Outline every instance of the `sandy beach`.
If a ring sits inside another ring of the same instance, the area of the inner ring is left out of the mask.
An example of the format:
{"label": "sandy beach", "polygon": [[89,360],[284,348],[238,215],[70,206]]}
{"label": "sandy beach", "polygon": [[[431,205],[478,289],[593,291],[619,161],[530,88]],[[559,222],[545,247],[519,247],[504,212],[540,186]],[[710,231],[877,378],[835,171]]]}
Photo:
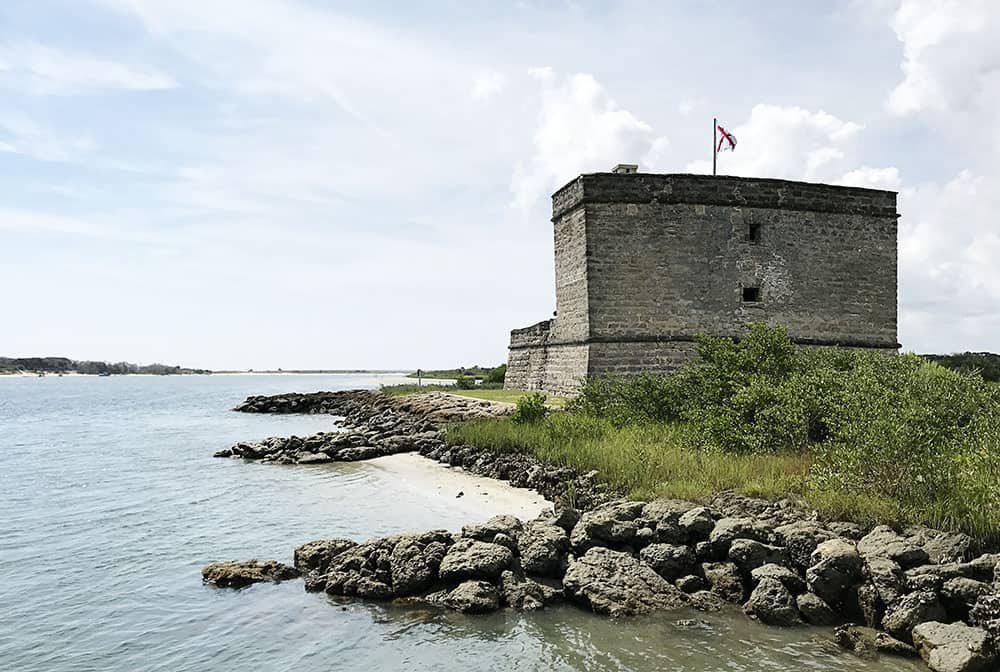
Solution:
{"label": "sandy beach", "polygon": [[381,471],[386,478],[397,484],[399,488],[418,492],[431,499],[450,500],[455,508],[466,511],[469,522],[481,521],[495,515],[508,514],[524,520],[533,519],[543,512],[552,510],[553,504],[536,491],[514,487],[503,481],[474,475],[466,472],[459,467],[448,467],[414,453],[402,453],[368,460],[363,464]]}

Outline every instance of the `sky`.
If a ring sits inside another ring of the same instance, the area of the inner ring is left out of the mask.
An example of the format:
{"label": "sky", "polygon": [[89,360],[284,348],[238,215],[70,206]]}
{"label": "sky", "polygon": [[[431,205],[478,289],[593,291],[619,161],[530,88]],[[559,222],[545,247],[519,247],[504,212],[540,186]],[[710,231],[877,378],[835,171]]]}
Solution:
{"label": "sky", "polygon": [[550,194],[577,175],[635,162],[646,172],[710,172],[713,115],[740,140],[736,152],[720,155],[720,173],[875,187],[899,191],[899,339],[907,351],[1000,350],[1000,190],[1000,40],[1000,4],[989,0],[574,2],[235,0],[4,0],[0,13],[0,355],[156,362],[213,368],[431,368],[505,362],[509,331],[547,318],[554,308]]}

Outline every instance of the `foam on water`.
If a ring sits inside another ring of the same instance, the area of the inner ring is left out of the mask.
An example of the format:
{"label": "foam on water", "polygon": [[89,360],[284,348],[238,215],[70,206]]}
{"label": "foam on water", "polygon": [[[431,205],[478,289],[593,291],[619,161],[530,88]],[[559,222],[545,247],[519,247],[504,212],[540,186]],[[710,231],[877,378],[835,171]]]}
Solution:
{"label": "foam on water", "polygon": [[[227,410],[250,394],[374,387],[390,378],[369,376],[257,376],[0,378],[0,669],[29,672],[294,670],[300,672],[339,670],[690,670],[694,671],[809,670],[921,670],[918,663],[888,659],[866,664],[833,648],[828,630],[766,628],[735,614],[707,615],[691,612],[615,622],[568,607],[532,614],[505,612],[474,618],[428,608],[354,603],[335,604],[321,594],[305,594],[299,581],[228,591],[202,586],[199,571],[205,562],[222,559],[273,558],[290,563],[293,546],[320,537],[345,536],[361,539],[401,531],[460,526],[469,521],[459,506],[406,489],[383,496],[389,486],[384,471],[362,464],[278,467],[211,458],[212,453],[237,441],[274,435],[305,434],[334,428],[331,417],[242,415]],[[678,627],[676,619],[703,619],[697,627]]]}

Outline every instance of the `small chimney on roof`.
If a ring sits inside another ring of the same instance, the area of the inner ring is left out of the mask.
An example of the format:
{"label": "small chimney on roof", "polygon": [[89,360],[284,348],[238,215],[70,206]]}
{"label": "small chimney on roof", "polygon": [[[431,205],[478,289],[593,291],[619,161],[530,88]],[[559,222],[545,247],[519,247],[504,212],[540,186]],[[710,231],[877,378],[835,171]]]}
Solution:
{"label": "small chimney on roof", "polygon": [[638,168],[638,164],[618,164],[612,169],[612,173],[617,174],[633,174],[637,173]]}

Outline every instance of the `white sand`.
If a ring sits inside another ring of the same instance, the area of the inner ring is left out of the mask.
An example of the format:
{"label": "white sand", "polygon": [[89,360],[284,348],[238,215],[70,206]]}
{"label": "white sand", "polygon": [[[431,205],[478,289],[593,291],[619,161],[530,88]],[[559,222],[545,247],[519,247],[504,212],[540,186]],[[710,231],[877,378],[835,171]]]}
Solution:
{"label": "white sand", "polygon": [[[552,504],[534,490],[516,488],[503,481],[471,474],[458,467],[450,467],[415,453],[403,453],[367,460],[365,464],[380,470],[386,479],[398,481],[400,487],[410,489],[429,497],[449,501],[451,506],[468,514],[469,520],[484,520],[494,515],[509,514],[524,520],[533,519],[544,511],[552,511]],[[457,498],[459,492],[465,493]]]}

